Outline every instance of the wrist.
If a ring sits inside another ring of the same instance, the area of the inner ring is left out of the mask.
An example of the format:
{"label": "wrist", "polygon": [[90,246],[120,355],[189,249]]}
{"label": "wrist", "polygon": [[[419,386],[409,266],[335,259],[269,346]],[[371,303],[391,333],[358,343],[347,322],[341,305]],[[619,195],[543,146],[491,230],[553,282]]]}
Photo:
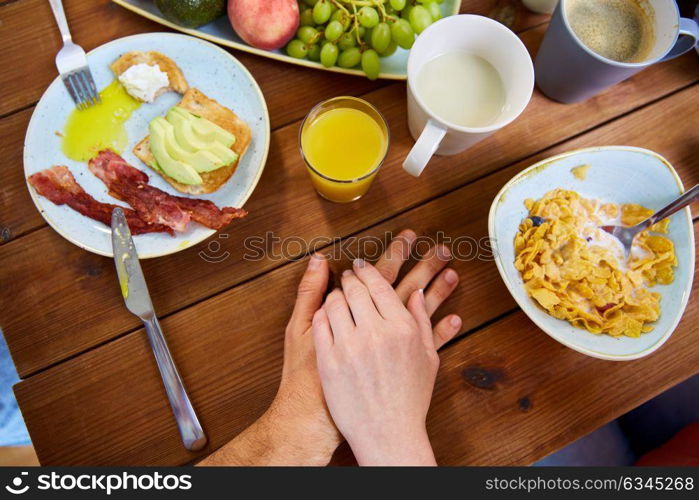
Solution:
{"label": "wrist", "polygon": [[[341,442],[341,437],[329,418],[324,415],[309,415],[297,413],[286,405],[275,400],[270,407],[260,418],[258,422],[274,449],[278,450],[280,456],[284,457],[284,465],[296,465],[323,466],[328,464],[334,452]],[[322,425],[327,419],[331,425]]]}
{"label": "wrist", "polygon": [[291,418],[286,410],[274,404],[257,420],[232,440],[202,461],[197,465],[208,466],[321,466],[327,465],[340,441],[339,435],[336,430],[334,435],[329,432],[322,433],[316,428],[301,419]]}
{"label": "wrist", "polygon": [[367,434],[348,441],[359,465],[364,466],[436,466],[436,460],[424,425],[410,430],[404,431],[400,429],[385,430],[378,434],[371,435]]}

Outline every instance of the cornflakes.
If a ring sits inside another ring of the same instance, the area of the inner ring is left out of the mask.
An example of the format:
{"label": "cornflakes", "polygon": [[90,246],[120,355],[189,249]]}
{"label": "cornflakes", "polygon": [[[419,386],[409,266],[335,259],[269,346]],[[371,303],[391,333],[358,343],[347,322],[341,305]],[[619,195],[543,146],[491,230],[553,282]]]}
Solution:
{"label": "cornflakes", "polygon": [[583,165],[578,166],[571,169],[571,173],[579,180],[585,180],[586,178],[587,173],[591,165],[587,164],[583,164]]}
{"label": "cornflakes", "polygon": [[677,262],[673,242],[663,234],[667,234],[669,219],[659,222],[637,236],[630,256],[626,260],[620,242],[598,227],[619,222],[624,225],[633,225],[647,218],[653,211],[639,205],[603,203],[597,200],[583,198],[576,192],[556,188],[537,201],[529,199],[524,202],[530,215],[521,223],[514,242],[515,252],[515,266],[521,273],[527,293],[550,315],[596,334],[636,337],[653,329],[652,323],[660,316],[660,294],[648,290],[654,285],[672,283]]}

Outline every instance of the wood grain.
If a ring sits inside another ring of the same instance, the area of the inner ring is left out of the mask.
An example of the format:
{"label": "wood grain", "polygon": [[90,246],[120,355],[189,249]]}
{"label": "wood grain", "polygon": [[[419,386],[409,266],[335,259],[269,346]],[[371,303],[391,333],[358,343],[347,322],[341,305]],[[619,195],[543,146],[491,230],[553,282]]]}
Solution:
{"label": "wood grain", "polygon": [[[393,138],[391,154],[375,185],[365,198],[351,205],[338,205],[325,202],[316,196],[296,152],[296,129],[288,126],[274,135],[271,156],[259,187],[247,206],[251,215],[224,231],[228,238],[215,238],[222,248],[215,255],[229,252],[229,257],[218,263],[205,262],[199,252],[209,252],[208,242],[167,258],[144,261],[144,271],[149,280],[156,309],[160,315],[166,315],[267,271],[302,253],[297,246],[290,247],[297,253],[280,258],[269,257],[258,261],[244,260],[246,237],[264,237],[268,231],[280,238],[297,237],[309,242],[318,237],[333,238],[351,234],[534,152],[565,134],[574,134],[565,121],[570,111],[539,96],[527,111],[535,122],[551,119],[551,124],[529,131],[529,121],[523,119],[456,158],[438,158],[419,182],[403,172],[399,165],[411,142],[403,121],[404,103],[389,87],[370,98],[385,112],[391,125]],[[0,314],[5,335],[20,375],[27,375],[137,327],[139,322],[124,311],[117,285],[112,261],[83,251],[64,240],[48,227],[0,247],[0,259],[9,264],[0,268],[0,282],[8,283]],[[562,146],[564,150],[590,145],[623,143],[648,147],[666,155],[689,180],[694,176],[696,161],[692,152],[695,139],[692,127],[665,127],[665,123],[692,103],[699,102],[699,88],[693,87]],[[600,122],[605,114],[593,115],[581,114],[576,124]],[[559,112],[560,123],[545,115],[547,110],[552,114]],[[85,297],[91,297],[91,307],[85,307]],[[535,160],[539,155],[522,163],[519,168]],[[543,154],[561,151],[560,146]],[[11,276],[22,276],[23,280],[13,280]]]}
{"label": "wood grain", "polygon": [[[444,354],[431,410],[428,416],[428,429],[438,462],[444,465],[528,465],[576,440],[699,372],[699,349],[696,344],[696,323],[699,319],[699,302],[695,299],[688,307],[678,328],[665,346],[655,353],[640,360],[628,362],[611,362],[588,357],[565,347],[543,333],[520,311],[449,347]],[[699,287],[695,274],[693,293],[695,297]]]}
{"label": "wood grain", "polygon": [[[291,245],[283,256],[244,261],[244,240],[271,231],[278,237],[295,237],[325,245],[335,237],[344,239],[324,249],[327,253],[345,247],[345,257],[332,260],[336,271],[347,265],[348,253],[359,252],[348,235],[371,236],[383,240],[403,227],[413,227],[422,235],[469,236],[477,240],[486,235],[486,215],[493,196],[508,179],[533,162],[563,151],[600,144],[626,144],[654,149],[674,163],[687,186],[699,181],[695,118],[686,111],[699,105],[699,70],[694,53],[651,68],[586,103],[567,106],[551,102],[537,92],[523,116],[506,129],[459,156],[435,159],[419,182],[403,173],[399,166],[412,144],[405,123],[405,85],[305,69],[234,51],[260,83],[268,103],[274,130],[269,160],[262,180],[247,206],[252,216],[222,232],[217,253],[230,252],[219,264],[203,260],[200,252],[212,252],[208,242],[171,257],[144,262],[144,269],[171,348],[210,439],[209,451],[229,440],[264,411],[275,392],[281,370],[283,330],[293,304],[295,288],[304,266],[303,248]],[[78,250],[47,227],[30,202],[21,166],[24,132],[35,103],[56,72],[52,61],[60,43],[49,8],[44,0],[19,0],[0,4],[0,42],[6,49],[1,84],[0,122],[3,186],[0,196],[0,279],[0,321],[21,376],[30,376],[14,388],[41,461],[45,464],[176,464],[190,462],[195,456],[183,450],[149,347],[136,319],[124,310],[110,260]],[[463,315],[466,336],[446,348],[428,426],[441,464],[520,464],[533,462],[698,371],[699,351],[693,339],[699,317],[699,303],[692,299],[676,333],[660,351],[647,359],[626,363],[603,362],[582,356],[551,340],[519,312],[491,262],[474,260],[453,262],[464,282],[436,317],[453,310]],[[321,201],[312,190],[297,150],[298,120],[319,100],[339,94],[362,95],[379,107],[389,121],[393,140],[389,157],[370,193],[358,203],[342,206]],[[120,36],[164,29],[107,1],[65,1],[75,40],[88,50]],[[539,46],[548,17],[528,13],[517,0],[463,0],[462,11],[492,16],[519,32],[532,55]],[[346,449],[338,453],[334,464],[352,461]]]}
{"label": "wood grain", "polygon": [[[16,393],[39,457],[46,464],[114,463],[123,464],[147,463],[152,464],[184,463],[194,458],[182,449],[143,332],[139,330],[31,377],[17,386]],[[264,410],[274,394],[281,366],[282,332],[293,303],[294,290],[305,262],[299,260],[166,318],[162,323],[173,352],[195,404],[210,435],[212,449],[229,440]],[[507,180],[529,163],[522,162],[402,214],[358,235],[385,238],[387,233],[410,227],[425,235],[434,236],[441,230],[446,237],[469,236],[477,241],[486,234],[486,222],[490,201]],[[492,262],[470,260],[454,262],[453,267],[462,275],[462,284],[443,309],[458,312],[464,319],[463,331],[469,331],[514,309],[515,304],[502,283]],[[639,130],[639,136],[649,140],[638,124],[653,125],[653,120],[664,121],[668,118],[652,106],[626,118],[621,125],[613,123],[537,156],[532,161],[566,150],[599,143],[614,143],[626,129]],[[681,171],[685,182],[699,181],[696,159],[683,157]],[[686,136],[658,136],[672,160],[674,146],[684,145]],[[61,446],[56,427],[60,421],[65,436],[70,436],[72,447]],[[352,254],[332,265],[337,272],[345,266]],[[566,427],[567,437],[583,435]],[[117,429],[139,429],[127,435]],[[599,411],[611,412],[615,407],[606,407]],[[335,256],[337,248],[325,252]],[[345,251],[357,251],[351,244]],[[536,350],[521,357],[535,356]],[[495,344],[493,352],[499,352],[500,346]],[[272,296],[275,307],[268,306]],[[464,217],[465,206],[470,216]]]}
{"label": "wood grain", "polygon": [[460,14],[475,14],[487,16],[497,20],[516,32],[521,32],[531,28],[548,22],[550,16],[529,11],[520,0],[461,0]]}
{"label": "wood grain", "polygon": [[[18,54],[17,64],[8,64],[0,77],[0,82],[10,96],[16,96],[23,92],[34,93],[32,85],[36,84],[43,90],[42,78],[49,82],[54,72],[50,58],[37,65],[20,64],[25,54],[33,51],[52,54],[58,47],[58,36],[54,36],[56,45],[49,48],[34,43],[36,31],[51,32],[53,21],[46,2],[38,0],[24,0],[3,5],[0,14],[5,29],[0,36],[12,35],[2,42],[9,47],[8,54]],[[2,238],[0,243],[45,225],[43,220],[35,211],[11,209],[30,199],[25,192],[26,186],[21,170],[13,167],[21,161],[21,144],[32,109],[29,109],[0,121],[0,129],[5,140],[0,145],[0,151],[6,159],[5,186],[3,196],[0,200]],[[108,38],[118,36],[112,30],[117,27],[125,34],[156,29],[157,25],[132,14],[105,0],[95,2],[67,2],[68,16],[78,24],[74,30],[85,30],[85,36]],[[542,23],[549,17],[531,13],[518,3],[510,0],[463,0],[462,12],[484,14],[507,21],[503,12],[514,12],[515,24],[514,29],[523,30]],[[271,106],[272,114],[276,116],[290,111],[286,98],[282,97],[280,106]],[[277,87],[270,87],[274,95],[285,94],[287,78]],[[538,44],[542,28],[537,36],[524,38],[532,50]],[[263,76],[276,74],[275,65],[265,67]],[[287,120],[298,119],[307,108],[299,109]],[[108,31],[89,29],[95,25],[107,25]],[[40,39],[43,44],[50,42],[51,35]],[[10,105],[12,99],[5,99],[0,105]],[[253,57],[253,61],[270,62],[263,58]],[[309,72],[326,76],[333,76],[320,72]],[[278,78],[264,78],[279,82]],[[359,94],[365,90],[360,85]],[[329,85],[335,90],[335,82]],[[25,105],[30,100],[20,103]],[[15,90],[12,85],[19,86]]]}
{"label": "wood grain", "polygon": [[[528,465],[567,445],[699,372],[699,348],[696,344],[696,324],[699,319],[699,301],[695,300],[699,289],[699,271],[695,270],[692,296],[678,328],[664,346],[646,358],[625,362],[613,362],[595,359],[573,351],[547,336],[520,310],[446,347],[441,353],[441,365],[428,418],[428,431],[439,465]],[[332,465],[356,464],[347,446],[342,446],[333,458]],[[695,251],[699,249],[699,223],[695,223]]]}
{"label": "wood grain", "polygon": [[[48,4],[45,0],[21,0],[0,8],[0,18],[3,28],[0,32],[0,43],[4,48],[3,70],[0,74],[0,86],[3,90],[3,98],[0,102],[0,117],[36,103],[49,84],[57,75],[53,59],[61,46],[61,40]],[[260,86],[267,101],[272,127],[277,127],[300,118],[318,101],[337,95],[357,95],[388,84],[384,81],[371,82],[366,78],[312,70],[298,66],[285,64],[243,52],[229,50],[252,74]],[[88,51],[105,43],[132,34],[170,30],[133,13],[107,0],[65,1],[65,8],[74,41]],[[25,63],[31,57],[31,64]]]}
{"label": "wood grain", "polygon": [[[493,168],[518,159],[595,126],[652,101],[659,99],[699,80],[699,67],[696,63],[694,53],[651,68],[595,98],[576,105],[563,105],[548,100],[537,91],[523,116],[489,140],[461,155],[434,160],[434,165],[449,166],[450,172],[459,168],[464,161],[483,162],[482,155],[486,152],[488,164]],[[6,196],[0,197],[0,223],[5,223],[7,236],[12,239],[45,225],[43,219],[30,209],[13,210],[14,203],[22,203],[29,198],[22,168],[22,148],[17,146],[23,143],[27,125],[33,108],[0,120],[0,127],[6,139],[0,145],[0,150],[6,159],[2,168]],[[384,177],[386,170],[399,166],[412,143],[405,123],[404,84],[396,83],[369,93],[363,96],[376,104],[387,116],[392,132],[392,145],[387,163],[380,178]],[[285,168],[303,168],[296,146],[298,122],[288,125],[272,134],[271,155],[266,170],[285,164]],[[522,38],[531,53],[535,54],[546,28],[541,26],[523,34]],[[300,196],[312,194],[309,184],[305,182],[307,188]],[[454,178],[441,179],[446,184]],[[12,217],[4,216],[6,212],[13,212]],[[526,141],[516,140],[520,137],[527,137]],[[274,116],[274,109],[270,106],[270,112]],[[273,179],[280,180],[276,173]]]}
{"label": "wood grain", "polygon": [[[170,465],[187,463],[224,444],[258,417],[273,398],[281,369],[284,324],[292,306],[295,286],[305,262],[296,262],[165,320],[163,324],[171,350],[211,443],[202,453],[192,454],[183,449],[143,331],[136,332],[20,382],[14,390],[42,465]],[[659,351],[644,359],[631,362],[610,362],[589,358],[564,347],[536,328],[521,311],[515,312],[474,334],[451,344],[444,350],[427,427],[439,462],[446,465],[467,464],[509,465],[530,463],[592,430],[697,372],[699,353],[694,337],[699,316],[699,301],[692,300],[676,332]],[[465,315],[457,303],[471,302],[479,308],[511,302],[491,262],[477,274],[469,272],[460,288],[461,298],[449,301],[448,308]],[[432,219],[429,203],[414,212]],[[475,292],[470,285],[484,282],[493,284]],[[334,463],[346,463],[351,457],[340,453]],[[270,309],[267,297],[273,296],[278,308]],[[699,281],[695,279],[693,293],[697,293]]]}
{"label": "wood grain", "polygon": [[[4,28],[0,31],[0,44],[4,49],[3,70],[0,74],[0,86],[3,90],[3,98],[0,102],[0,116],[35,104],[51,81],[56,77],[54,58],[61,46],[61,40],[48,4],[45,0],[19,0],[0,6],[0,22]],[[313,70],[279,62],[227,48],[249,69],[260,85],[267,99],[273,128],[301,118],[315,102],[337,95],[361,95],[370,89],[388,85],[387,81],[371,82],[365,78]],[[74,41],[88,51],[114,39],[138,33],[172,30],[137,15],[107,0],[92,0],[86,1],[66,0],[64,4]],[[531,13],[514,0],[463,0],[461,12],[490,15],[501,20],[517,31],[544,23],[548,17]],[[25,64],[29,57],[33,64]]]}
{"label": "wood grain", "polygon": [[[0,20],[6,28],[0,32],[0,42],[10,47],[8,58],[17,57],[0,75],[0,83],[12,99],[0,101],[0,115],[7,111],[11,115],[0,120],[0,133],[4,139],[0,145],[0,152],[6,161],[3,168],[4,180],[3,194],[0,198],[0,245],[24,234],[46,225],[39,212],[29,209],[17,210],[12,207],[32,206],[22,169],[22,146],[28,123],[39,95],[56,75],[51,54],[59,48],[59,39],[56,34],[53,46],[36,48],[33,40],[37,30],[50,33],[55,31],[48,4],[43,0],[22,0],[0,9]],[[387,85],[403,87],[403,83],[371,82],[365,79],[295,67],[237,51],[232,51],[251,71],[260,84],[267,99],[273,129],[300,119],[317,101],[341,94],[360,95]],[[69,19],[74,27],[74,36],[83,36],[92,42],[84,47],[88,49],[117,37],[146,31],[163,30],[161,26],[150,22],[106,0],[78,3],[66,2]],[[489,15],[496,18],[515,16],[515,29],[528,29],[545,21],[549,17],[530,13],[518,2],[513,6],[509,0],[464,0],[461,11]],[[21,64],[22,54],[35,49],[42,60],[36,65]],[[539,33],[527,38],[529,44],[538,46],[543,28],[539,28]],[[667,93],[688,82],[668,81]],[[109,28],[106,32],[86,28],[98,24],[108,24]],[[284,68],[284,78],[279,78],[279,67]],[[13,114],[12,110],[30,107]],[[6,33],[15,35],[4,39]],[[118,33],[112,30],[114,26],[119,28]],[[42,39],[43,44],[49,43],[46,39]]]}
{"label": "wood grain", "polygon": [[527,465],[576,440],[699,372],[699,349],[696,344],[696,323],[699,319],[698,282],[695,270],[693,296],[676,331],[664,346],[648,357],[628,362],[611,362],[588,357],[565,347],[543,333],[520,311],[449,347],[443,355],[441,372],[437,381],[432,408],[428,417],[428,428],[439,464],[448,465]]}
{"label": "wood grain", "polygon": [[35,208],[24,177],[23,160],[23,148],[25,132],[34,108],[30,108],[13,114],[0,120],[0,158],[4,159],[0,171],[3,177],[3,185],[0,194],[0,245],[5,243],[29,231],[47,225],[39,212]]}
{"label": "wood grain", "polygon": [[25,467],[38,466],[39,462],[32,446],[9,446],[5,447],[0,447],[0,467],[19,466]]}

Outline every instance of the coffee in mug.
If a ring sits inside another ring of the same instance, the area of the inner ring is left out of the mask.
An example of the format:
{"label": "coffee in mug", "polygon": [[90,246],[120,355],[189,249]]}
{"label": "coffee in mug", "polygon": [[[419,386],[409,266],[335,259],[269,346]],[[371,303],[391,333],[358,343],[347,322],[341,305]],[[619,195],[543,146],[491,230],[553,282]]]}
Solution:
{"label": "coffee in mug", "polygon": [[583,44],[596,53],[611,60],[629,63],[644,61],[648,58],[655,43],[654,27],[655,23],[653,8],[644,0],[569,0],[565,5],[568,21],[573,31]]}
{"label": "coffee in mug", "polygon": [[681,17],[675,0],[559,0],[537,55],[535,65],[537,86],[549,98],[566,103],[582,101],[656,63],[674,58],[692,49],[699,38],[699,26],[694,20]]}

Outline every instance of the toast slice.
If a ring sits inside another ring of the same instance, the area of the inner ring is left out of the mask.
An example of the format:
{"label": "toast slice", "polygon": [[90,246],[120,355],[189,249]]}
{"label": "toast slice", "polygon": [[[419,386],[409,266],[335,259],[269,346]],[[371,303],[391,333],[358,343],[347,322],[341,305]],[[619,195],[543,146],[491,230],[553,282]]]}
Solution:
{"label": "toast slice", "polygon": [[158,173],[177,190],[183,193],[194,195],[207,194],[217,190],[233,175],[238,163],[244,154],[251,141],[251,132],[246,123],[242,120],[231,110],[223,106],[216,101],[208,97],[196,88],[190,88],[185,94],[178,106],[200,117],[207,119],[231,133],[237,138],[231,149],[239,156],[234,162],[209,172],[199,172],[204,182],[199,185],[189,185],[178,182],[159,169],[150,148],[148,135],[133,148],[134,155]]}
{"label": "toast slice", "polygon": [[168,87],[163,87],[157,91],[155,98],[166,92],[173,91],[183,95],[187,92],[189,86],[181,70],[174,61],[161,53],[154,51],[132,51],[124,54],[111,64],[110,67],[114,74],[118,77],[129,68],[138,64],[146,64],[152,66],[157,65],[161,71],[167,74],[170,83]]}

